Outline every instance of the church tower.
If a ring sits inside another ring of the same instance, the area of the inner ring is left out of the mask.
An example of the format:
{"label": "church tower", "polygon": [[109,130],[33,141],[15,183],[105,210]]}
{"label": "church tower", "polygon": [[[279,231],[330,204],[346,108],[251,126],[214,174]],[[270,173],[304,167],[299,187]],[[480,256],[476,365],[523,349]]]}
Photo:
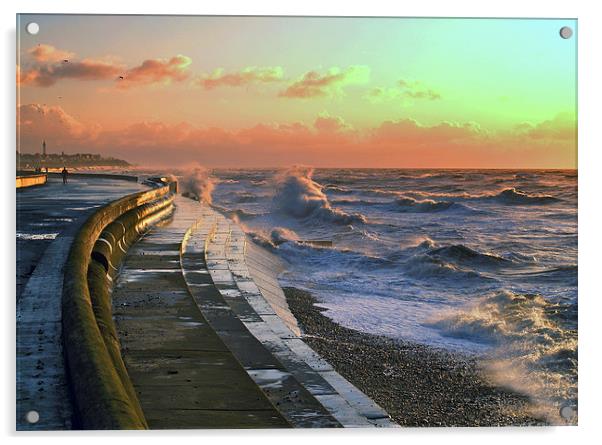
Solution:
{"label": "church tower", "polygon": [[44,139],[42,146],[42,154],[45,158],[46,156],[46,143]]}

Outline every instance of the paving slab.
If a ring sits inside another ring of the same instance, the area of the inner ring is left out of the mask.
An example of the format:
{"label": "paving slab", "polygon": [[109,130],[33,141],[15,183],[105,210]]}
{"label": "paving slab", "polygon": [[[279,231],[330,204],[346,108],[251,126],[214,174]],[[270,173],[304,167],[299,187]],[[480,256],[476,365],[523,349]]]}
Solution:
{"label": "paving slab", "polygon": [[[291,426],[256,384],[205,317],[194,300],[184,279],[179,261],[176,269],[173,256],[169,255],[170,266],[166,267],[160,246],[164,245],[179,256],[179,249],[189,226],[202,216],[200,204],[178,196],[173,221],[152,229],[128,253],[121,269],[113,294],[114,315],[125,363],[141,404],[143,412],[150,427],[158,429],[213,428],[280,428]],[[240,320],[219,307],[221,296],[212,283],[208,273],[197,269],[188,277],[195,292],[211,303],[211,311],[220,321],[220,330],[236,330],[241,324]],[[188,265],[196,267],[198,259],[193,256],[188,259]]]}

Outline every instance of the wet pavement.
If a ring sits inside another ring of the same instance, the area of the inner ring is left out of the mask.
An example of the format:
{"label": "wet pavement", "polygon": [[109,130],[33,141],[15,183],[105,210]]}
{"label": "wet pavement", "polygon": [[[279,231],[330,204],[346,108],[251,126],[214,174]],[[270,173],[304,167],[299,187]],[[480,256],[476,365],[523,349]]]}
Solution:
{"label": "wet pavement", "polygon": [[113,295],[114,315],[125,363],[139,398],[145,417],[151,428],[263,428],[284,427],[311,428],[336,427],[385,427],[396,426],[382,409],[342,377],[298,336],[298,327],[284,300],[276,278],[278,267],[277,260],[248,241],[239,227],[211,208],[178,196],[174,218],[155,227],[131,248],[118,277]]}
{"label": "wet pavement", "polygon": [[[47,185],[17,190],[17,231],[16,235],[17,251],[17,339],[16,364],[17,370],[16,393],[16,421],[18,430],[59,430],[72,428],[72,407],[67,388],[62,340],[62,317],[61,307],[64,265],[74,238],[80,226],[95,209],[102,205],[126,195],[147,188],[137,183],[97,178],[71,179],[67,185],[58,180],[50,178]],[[24,419],[30,410],[39,413],[39,421],[32,424]]]}
{"label": "wet pavement", "polygon": [[67,184],[62,184],[62,179],[49,177],[46,185],[16,190],[16,264],[17,300],[19,300],[23,289],[35,267],[47,248],[58,235],[68,228],[78,223],[78,219],[87,217],[98,207],[128,194],[149,188],[135,182],[98,178],[70,178]]}
{"label": "wet pavement", "polygon": [[[291,426],[250,377],[204,317],[189,294],[180,265],[180,246],[187,230],[199,216],[199,203],[183,198],[176,198],[176,211],[172,220],[161,223],[150,231],[130,249],[121,269],[113,294],[113,312],[125,363],[136,391],[147,422],[152,429],[217,428],[281,428]],[[208,293],[218,293],[210,284],[204,289]]]}

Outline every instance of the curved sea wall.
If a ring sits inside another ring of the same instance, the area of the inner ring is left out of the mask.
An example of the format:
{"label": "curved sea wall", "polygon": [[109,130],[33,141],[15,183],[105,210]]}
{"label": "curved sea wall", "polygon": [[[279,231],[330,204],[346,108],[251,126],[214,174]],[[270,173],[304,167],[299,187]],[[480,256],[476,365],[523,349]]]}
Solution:
{"label": "curved sea wall", "polygon": [[33,174],[31,175],[26,175],[16,176],[16,189],[46,184],[47,180],[47,174]]}
{"label": "curved sea wall", "polygon": [[124,255],[128,249],[149,226],[166,217],[173,211],[172,187],[168,184],[151,190],[132,194],[106,205],[91,215],[78,232],[70,251],[65,268],[62,302],[64,351],[67,364],[69,386],[74,402],[77,425],[85,429],[144,429],[148,427],[121,356],[118,338],[112,318],[111,299],[112,280]]}

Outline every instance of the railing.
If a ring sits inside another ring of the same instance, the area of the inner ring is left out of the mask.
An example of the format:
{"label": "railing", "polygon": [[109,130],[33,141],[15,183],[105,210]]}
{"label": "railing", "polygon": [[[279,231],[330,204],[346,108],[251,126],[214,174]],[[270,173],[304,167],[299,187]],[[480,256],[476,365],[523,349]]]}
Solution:
{"label": "railing", "polygon": [[65,265],[62,308],[64,350],[67,363],[69,387],[72,393],[76,415],[75,423],[83,429],[146,429],[148,426],[121,356],[120,347],[112,317],[111,287],[113,278],[120,262],[130,245],[152,224],[170,214],[174,208],[170,184],[151,190],[132,194],[104,206],[89,217],[77,234]]}

